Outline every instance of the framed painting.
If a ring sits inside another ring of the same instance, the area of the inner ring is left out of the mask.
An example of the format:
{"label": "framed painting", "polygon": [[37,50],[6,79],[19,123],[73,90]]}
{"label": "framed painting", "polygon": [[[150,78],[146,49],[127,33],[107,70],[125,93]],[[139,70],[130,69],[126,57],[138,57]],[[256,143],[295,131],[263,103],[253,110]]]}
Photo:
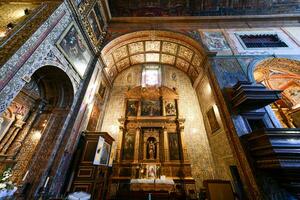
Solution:
{"label": "framed painting", "polygon": [[123,159],[126,160],[133,160],[134,156],[134,152],[135,138],[135,133],[133,133],[127,132],[127,134],[126,132],[124,136],[123,151]]}
{"label": "framed painting", "polygon": [[100,27],[101,30],[103,30],[105,25],[101,12],[99,4],[96,2],[96,5],[95,3],[94,8],[95,14],[98,20]]}
{"label": "framed painting", "polygon": [[113,167],[112,166],[115,156],[116,150],[116,142],[113,141],[110,154],[108,165],[109,167]]}
{"label": "framed painting", "polygon": [[98,92],[99,95],[101,100],[103,101],[105,96],[106,88],[106,86],[104,82],[101,82],[99,87]]}
{"label": "framed painting", "polygon": [[93,164],[96,165],[100,165],[100,161],[102,150],[104,143],[104,138],[100,136],[98,140],[98,142],[94,158]]}
{"label": "framed painting", "polygon": [[161,116],[161,107],[160,100],[142,100],[142,104],[141,115],[144,116]]}
{"label": "framed painting", "polygon": [[168,134],[169,150],[169,156],[170,160],[180,160],[179,141],[179,137],[178,133],[170,133]]}
{"label": "framed painting", "polygon": [[149,165],[151,164],[147,165],[147,178],[151,179],[155,179],[156,177],[156,165],[155,164],[151,165]]}
{"label": "framed painting", "polygon": [[106,142],[104,142],[102,150],[100,156],[100,164],[98,165],[106,165],[104,166],[108,165],[108,163],[110,155],[110,145]]}
{"label": "framed painting", "polygon": [[127,107],[126,116],[137,116],[138,112],[139,101],[135,100],[128,100],[127,103]]}
{"label": "framed painting", "polygon": [[89,50],[87,45],[83,38],[82,34],[81,34],[79,29],[72,21],[66,30],[65,30],[56,44],[58,48],[64,55],[81,77],[81,79],[84,75],[88,65],[91,60],[92,56],[90,50]]}
{"label": "framed painting", "polygon": [[177,114],[176,105],[175,100],[165,100],[164,104],[165,108],[165,114],[168,116],[176,116]]}
{"label": "framed painting", "polygon": [[214,107],[212,106],[207,112],[207,116],[210,126],[212,133],[213,133],[220,129],[220,126],[218,122],[214,111]]}
{"label": "framed painting", "polygon": [[101,29],[99,28],[99,24],[98,24],[94,10],[91,10],[90,13],[89,13],[87,18],[91,28],[97,41],[98,41],[101,35]]}

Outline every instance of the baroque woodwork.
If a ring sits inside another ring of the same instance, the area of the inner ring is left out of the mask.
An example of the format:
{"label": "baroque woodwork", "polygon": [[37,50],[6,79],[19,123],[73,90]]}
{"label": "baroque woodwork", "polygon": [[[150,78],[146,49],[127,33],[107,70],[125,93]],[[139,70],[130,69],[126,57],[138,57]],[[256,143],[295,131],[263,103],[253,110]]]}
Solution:
{"label": "baroque woodwork", "polygon": [[300,190],[299,186],[300,180],[299,172],[300,166],[299,148],[300,140],[300,129],[276,128],[271,129],[267,129],[260,129],[243,136],[242,135],[242,139],[244,143],[244,147],[251,156],[251,161],[255,168],[265,171],[268,175],[278,180],[281,185],[299,197],[300,197]]}
{"label": "baroque woodwork", "polygon": [[93,164],[95,153],[97,149],[98,140],[99,140],[100,135],[111,147],[114,140],[108,133],[104,132],[97,132],[87,131],[83,132],[75,154],[74,153],[73,168],[74,177],[70,181],[72,186],[69,188],[69,192],[83,191],[91,194],[93,199],[105,199],[106,194],[109,180],[110,171],[108,166],[95,165]]}
{"label": "baroque woodwork", "polygon": [[[175,184],[180,188],[194,187],[195,182],[191,173],[191,166],[188,157],[184,140],[184,119],[179,117],[178,108],[178,102],[179,96],[175,90],[165,87],[143,87],[140,86],[130,89],[126,94],[125,105],[126,103],[125,117],[119,119],[120,125],[119,138],[123,138],[119,142],[117,149],[117,157],[113,167],[111,190],[116,187],[120,187],[117,190],[121,191],[131,179],[159,179],[163,176],[174,180]],[[160,115],[151,115],[149,111],[146,115],[142,115],[145,109],[156,110],[159,105],[161,110]],[[159,104],[147,104],[147,107],[143,107],[143,101],[148,100],[162,102]],[[171,100],[175,101],[173,109],[177,111],[172,113],[170,110],[171,105],[165,104]],[[127,102],[135,102],[129,104]],[[142,186],[137,187],[141,188]]]}

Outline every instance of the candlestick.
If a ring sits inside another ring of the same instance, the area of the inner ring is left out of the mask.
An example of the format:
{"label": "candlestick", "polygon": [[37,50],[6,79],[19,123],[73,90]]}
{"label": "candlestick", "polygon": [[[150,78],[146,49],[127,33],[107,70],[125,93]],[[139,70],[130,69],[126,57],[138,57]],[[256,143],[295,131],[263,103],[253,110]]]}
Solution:
{"label": "candlestick", "polygon": [[22,180],[23,181],[25,181],[26,178],[29,173],[29,170],[27,170]]}
{"label": "candlestick", "polygon": [[44,185],[44,187],[45,189],[47,185],[49,180],[49,178],[48,176]]}

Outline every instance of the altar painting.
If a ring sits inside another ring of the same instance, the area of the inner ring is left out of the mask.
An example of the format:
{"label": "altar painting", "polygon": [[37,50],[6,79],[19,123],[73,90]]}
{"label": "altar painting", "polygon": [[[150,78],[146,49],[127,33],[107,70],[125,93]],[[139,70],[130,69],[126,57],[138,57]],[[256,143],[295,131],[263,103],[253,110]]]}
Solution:
{"label": "altar painting", "polygon": [[176,108],[175,100],[165,100],[165,112],[167,116],[175,116],[177,115]]}
{"label": "altar painting", "polygon": [[177,133],[169,133],[168,136],[169,146],[170,160],[179,160],[180,156],[179,155],[179,138]]}
{"label": "altar painting", "polygon": [[127,111],[126,115],[129,116],[137,116],[139,103],[138,101],[130,100],[128,100],[127,103]]}
{"label": "altar painting", "polygon": [[133,160],[134,156],[134,151],[135,137],[135,133],[126,133],[124,137],[123,155],[123,159],[128,160]]}
{"label": "altar painting", "polygon": [[147,165],[147,178],[153,179],[156,178],[156,165]]}
{"label": "altar painting", "polygon": [[142,103],[142,110],[141,115],[144,116],[160,116],[161,114],[161,108],[160,101],[158,100],[143,100]]}

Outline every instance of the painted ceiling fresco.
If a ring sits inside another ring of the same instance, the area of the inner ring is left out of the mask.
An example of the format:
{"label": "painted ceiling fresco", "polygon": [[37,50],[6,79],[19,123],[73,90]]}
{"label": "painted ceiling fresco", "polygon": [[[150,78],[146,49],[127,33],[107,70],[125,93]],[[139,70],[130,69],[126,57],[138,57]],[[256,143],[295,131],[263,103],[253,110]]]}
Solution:
{"label": "painted ceiling fresco", "polygon": [[149,0],[109,0],[109,4],[111,13],[113,17],[123,17],[168,16],[213,16],[236,15],[255,15],[278,14],[287,14],[300,13],[300,0]]}
{"label": "painted ceiling fresco", "polygon": [[269,88],[277,90],[282,90],[283,101],[284,101],[287,107],[296,108],[300,107],[300,62],[281,58],[276,58],[272,59],[269,59],[262,62],[257,66],[254,72],[254,77],[256,81],[262,83]]}

